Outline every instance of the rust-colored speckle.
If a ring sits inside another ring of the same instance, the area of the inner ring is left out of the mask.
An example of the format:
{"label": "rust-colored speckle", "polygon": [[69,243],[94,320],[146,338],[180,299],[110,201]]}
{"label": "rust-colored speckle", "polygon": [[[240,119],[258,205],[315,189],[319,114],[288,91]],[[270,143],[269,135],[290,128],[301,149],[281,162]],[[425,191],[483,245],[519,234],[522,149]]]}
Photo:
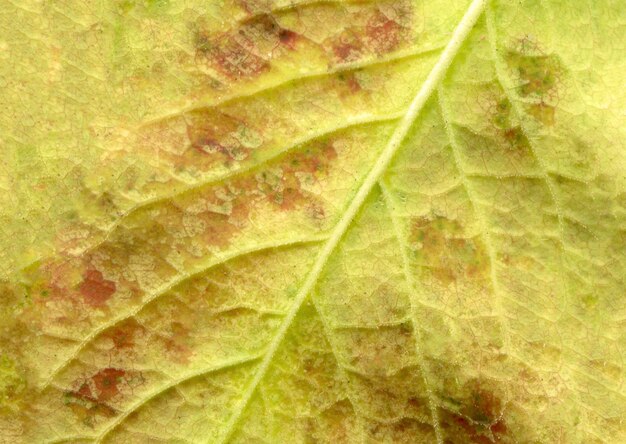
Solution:
{"label": "rust-colored speckle", "polygon": [[331,46],[335,59],[340,62],[348,62],[355,61],[361,58],[364,52],[364,44],[358,31],[348,29],[343,32],[332,40]]}
{"label": "rust-colored speckle", "polygon": [[275,51],[282,46],[293,51],[300,36],[296,33],[280,26],[273,15],[265,13],[250,18],[238,27],[227,32],[216,35],[210,35],[207,31],[200,29],[196,32],[194,43],[198,57],[232,80],[252,79],[271,69],[271,60],[281,55],[282,51]]}
{"label": "rust-colored speckle", "polygon": [[82,282],[80,285],[80,292],[83,296],[86,303],[91,306],[96,307],[102,307],[109,300],[116,290],[115,282],[105,279],[100,271],[93,269],[88,269],[85,274]]}
{"label": "rust-colored speckle", "polygon": [[402,29],[398,23],[388,18],[378,10],[370,19],[366,27],[365,33],[367,38],[368,45],[376,54],[385,54],[397,48],[401,40],[401,29]]}
{"label": "rust-colored speckle", "polygon": [[170,335],[165,340],[165,346],[169,356],[176,362],[187,363],[193,352],[189,345],[190,335],[189,329],[179,322],[176,321],[171,323],[170,328]]}
{"label": "rust-colored speckle", "polygon": [[137,337],[144,332],[145,328],[139,324],[136,320],[130,319],[104,333],[104,336],[112,340],[114,345],[117,350],[130,349],[136,346]]}
{"label": "rust-colored speckle", "polygon": [[94,384],[96,392],[96,399],[100,402],[107,401],[113,398],[119,393],[119,389],[118,385],[121,383],[123,378],[126,374],[124,370],[113,368],[107,368],[100,371],[91,378]]}
{"label": "rust-colored speckle", "polygon": [[128,384],[131,380],[131,376],[124,370],[116,368],[104,368],[85,380],[77,381],[77,389],[70,391],[64,393],[64,402],[84,424],[93,427],[98,417],[105,417],[107,418],[115,416],[116,411],[108,402],[114,399],[121,394],[121,385]]}
{"label": "rust-colored speckle", "polygon": [[[259,133],[247,123],[236,117],[210,110],[193,112],[188,115],[187,133],[191,146],[196,152],[210,157],[211,164],[222,162],[228,164],[234,161],[240,161],[248,158],[252,149],[262,143]],[[194,162],[192,157],[189,161]]]}

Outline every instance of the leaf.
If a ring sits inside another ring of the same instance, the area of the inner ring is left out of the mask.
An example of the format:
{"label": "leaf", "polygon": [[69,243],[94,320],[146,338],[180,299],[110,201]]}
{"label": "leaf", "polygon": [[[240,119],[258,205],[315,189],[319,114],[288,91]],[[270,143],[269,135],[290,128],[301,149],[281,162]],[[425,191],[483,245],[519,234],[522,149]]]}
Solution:
{"label": "leaf", "polygon": [[626,151],[624,147],[624,9],[619,2],[499,1],[323,1],[235,0],[214,1],[121,0],[109,2],[28,2],[7,5],[1,18],[0,75],[6,104],[2,119],[2,205],[0,329],[0,443],[297,442],[362,443],[618,443],[626,441],[624,380],[626,241]]}

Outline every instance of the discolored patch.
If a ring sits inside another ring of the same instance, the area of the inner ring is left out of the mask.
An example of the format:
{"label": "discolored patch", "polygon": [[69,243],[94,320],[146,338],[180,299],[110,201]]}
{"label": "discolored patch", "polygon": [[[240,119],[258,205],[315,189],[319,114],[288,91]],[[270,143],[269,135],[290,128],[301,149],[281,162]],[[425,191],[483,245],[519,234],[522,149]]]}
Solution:
{"label": "discolored patch", "polygon": [[197,57],[230,79],[235,80],[249,79],[254,78],[270,70],[272,59],[279,57],[282,53],[279,49],[294,50],[299,39],[299,34],[291,30],[281,27],[272,14],[266,13],[257,15],[246,21],[235,29],[212,37],[200,24],[194,39]]}
{"label": "discolored patch", "polygon": [[[427,420],[420,421],[412,418],[402,418],[392,422],[379,422],[371,421],[367,428],[367,433],[373,442],[383,443],[437,442],[434,434],[434,430]],[[417,441],[415,437],[422,437],[423,441]]]}
{"label": "discolored patch", "polygon": [[251,210],[265,202],[278,209],[287,211],[306,206],[312,218],[324,217],[323,208],[315,196],[306,190],[327,173],[337,154],[332,142],[324,141],[309,145],[296,152],[283,156],[271,165],[252,173],[230,181],[227,185],[210,188],[204,194],[201,208],[194,208],[192,212],[187,211],[188,204],[181,202],[175,210],[180,218],[184,218],[181,225],[189,227],[188,231],[200,237],[207,244],[222,247],[228,244],[234,235],[247,225]]}
{"label": "discolored patch", "polygon": [[508,51],[505,56],[506,63],[513,71],[517,81],[517,88],[519,95],[535,102],[525,106],[527,113],[543,124],[549,126],[554,125],[556,106],[559,100],[560,90],[565,72],[562,61],[557,55],[544,53],[539,44],[529,37],[525,37],[517,40],[513,49]]}
{"label": "discolored patch", "polygon": [[[249,157],[252,150],[260,146],[263,141],[261,132],[239,118],[225,114],[215,110],[210,109],[191,113],[187,117],[186,129],[189,142],[195,152],[208,157],[210,164],[223,163],[227,166],[231,165],[233,161],[242,161]],[[190,157],[186,159],[181,159],[184,163],[193,162],[198,156],[189,156],[184,153],[182,157]]]}
{"label": "discolored patch", "polygon": [[507,56],[507,61],[515,70],[519,77],[520,83],[518,90],[523,97],[527,97],[553,99],[558,99],[556,86],[560,81],[561,71],[559,59],[555,56],[527,56],[514,52],[510,52]]}
{"label": "discolored patch", "polygon": [[95,269],[88,269],[85,274],[82,282],[79,288],[82,295],[87,304],[93,307],[103,307],[116,291],[116,286],[115,282],[105,279],[101,272]]}
{"label": "discolored patch", "polygon": [[517,123],[512,115],[512,106],[509,100],[503,96],[502,91],[498,88],[496,92],[490,90],[487,94],[486,104],[483,106],[495,131],[495,138],[500,142],[498,146],[504,148],[505,155],[516,157],[519,159],[525,158],[530,159],[534,159],[530,143],[522,127]]}
{"label": "discolored patch", "polygon": [[384,54],[396,49],[399,45],[402,37],[401,35],[402,31],[401,26],[395,21],[389,18],[380,11],[376,11],[368,21],[365,30],[366,39],[369,47],[377,54]]}
{"label": "discolored patch", "polygon": [[111,340],[115,349],[120,351],[134,348],[137,344],[138,337],[145,333],[145,328],[134,319],[129,319],[105,332],[102,336]]}
{"label": "discolored patch", "polygon": [[365,45],[358,30],[349,29],[344,31],[340,34],[332,38],[330,45],[333,54],[336,61],[344,63],[358,60],[362,57],[365,51]]}
{"label": "discolored patch", "polygon": [[8,354],[4,352],[0,356],[0,415],[13,411],[20,407],[22,402],[22,395],[26,392],[27,386],[24,372],[19,363]]}
{"label": "discolored patch", "polygon": [[194,352],[190,346],[190,331],[183,323],[176,321],[170,322],[169,335],[163,339],[168,355],[172,360],[181,363],[187,363]]}
{"label": "discolored patch", "polygon": [[485,247],[481,240],[477,238],[462,238],[463,229],[457,221],[437,216],[433,218],[423,217],[413,219],[410,240],[416,256],[420,263],[429,268],[432,276],[442,284],[446,285],[463,280],[483,280],[489,272],[489,262]]}
{"label": "discolored patch", "polygon": [[464,443],[491,444],[501,442],[508,433],[508,429],[504,418],[502,401],[495,393],[484,387],[477,381],[470,381],[463,388],[464,394],[457,398],[452,398],[452,403],[459,407],[454,409],[440,409],[440,423],[446,437],[444,442],[458,444]]}
{"label": "discolored patch", "polygon": [[63,396],[64,405],[70,408],[77,417],[81,419],[84,424],[90,427],[94,427],[99,417],[103,417],[107,418],[115,416],[117,412],[110,404],[126,389],[130,389],[143,383],[143,377],[139,374],[130,373],[124,370],[116,368],[104,368],[88,378],[76,382],[76,389],[65,392]]}
{"label": "discolored patch", "polygon": [[555,123],[555,107],[546,104],[546,103],[541,102],[537,104],[526,105],[526,109],[527,113],[533,117],[533,118],[541,123],[546,126],[553,126]]}
{"label": "discolored patch", "polygon": [[256,14],[263,11],[270,11],[272,4],[272,0],[237,0],[236,3],[247,13],[251,15]]}
{"label": "discolored patch", "polygon": [[337,402],[320,413],[315,420],[310,420],[308,424],[311,436],[319,437],[321,442],[344,443],[350,443],[355,429],[357,428],[356,419],[352,405],[346,400],[342,400]]}
{"label": "discolored patch", "polygon": [[323,45],[329,53],[331,59],[338,63],[354,62],[366,56],[371,55],[381,56],[392,52],[400,47],[403,42],[407,41],[409,32],[399,21],[399,17],[409,17],[411,13],[410,5],[405,2],[399,2],[393,7],[397,8],[393,18],[387,15],[377,8],[373,10],[363,11],[362,20],[357,20],[334,35],[327,38]]}

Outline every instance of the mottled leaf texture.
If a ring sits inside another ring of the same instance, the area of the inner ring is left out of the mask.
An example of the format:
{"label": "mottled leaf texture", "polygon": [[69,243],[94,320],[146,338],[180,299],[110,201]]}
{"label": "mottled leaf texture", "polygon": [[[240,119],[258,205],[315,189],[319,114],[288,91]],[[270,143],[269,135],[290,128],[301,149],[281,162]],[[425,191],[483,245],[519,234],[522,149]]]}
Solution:
{"label": "mottled leaf texture", "polygon": [[0,444],[118,443],[253,443],[618,444],[626,442],[626,76],[626,8],[623,0],[7,0],[0,10],[0,218]]}

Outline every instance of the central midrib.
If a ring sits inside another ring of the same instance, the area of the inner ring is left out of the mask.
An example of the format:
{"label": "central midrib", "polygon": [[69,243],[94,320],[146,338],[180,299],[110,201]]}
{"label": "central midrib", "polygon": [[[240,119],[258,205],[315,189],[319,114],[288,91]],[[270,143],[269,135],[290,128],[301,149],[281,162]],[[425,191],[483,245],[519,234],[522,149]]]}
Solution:
{"label": "central midrib", "polygon": [[318,254],[313,266],[299,290],[289,311],[268,347],[256,373],[217,440],[220,444],[224,443],[230,438],[235,426],[250,400],[260,382],[265,375],[277,350],[306,298],[315,285],[328,260],[373,188],[385,171],[424,105],[442,79],[461,46],[485,8],[486,0],[473,0],[466,12],[454,31],[450,40],[420,89],[412,101],[406,113],[399,123],[385,148],[364,180],[339,221],[333,230],[331,235]]}

